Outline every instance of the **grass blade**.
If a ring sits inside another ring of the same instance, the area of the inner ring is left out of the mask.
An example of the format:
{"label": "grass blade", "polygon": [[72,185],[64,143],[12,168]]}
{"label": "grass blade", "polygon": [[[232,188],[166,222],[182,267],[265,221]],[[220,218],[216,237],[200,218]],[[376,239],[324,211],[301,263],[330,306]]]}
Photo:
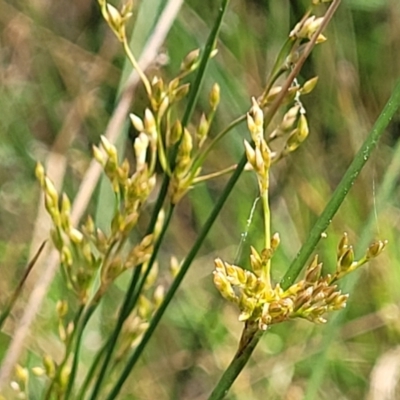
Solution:
{"label": "grass blade", "polygon": [[330,224],[331,220],[336,213],[363,167],[368,160],[378,141],[384,132],[390,121],[396,112],[400,105],[400,80],[396,85],[391,96],[365,141],[359,150],[335,191],[326,207],[314,225],[305,244],[304,244],[283,278],[281,284],[284,289],[288,288],[295,280],[301,271],[320,239],[322,234]]}

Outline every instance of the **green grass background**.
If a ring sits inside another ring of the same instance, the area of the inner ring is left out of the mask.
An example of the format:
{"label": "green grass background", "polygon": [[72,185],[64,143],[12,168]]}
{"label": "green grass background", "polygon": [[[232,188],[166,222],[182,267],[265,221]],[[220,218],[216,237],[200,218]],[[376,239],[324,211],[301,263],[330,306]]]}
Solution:
{"label": "green grass background", "polygon": [[[70,146],[61,149],[69,161],[63,188],[72,198],[90,161],[92,144],[97,143],[113,110],[124,63],[123,53],[102,19],[96,1],[49,2],[20,0],[0,1],[0,304],[4,302],[26,265],[39,196],[39,186],[33,177],[36,160],[44,160],[63,129],[72,129],[75,138]],[[274,399],[381,399],[374,394],[372,377],[377,371],[400,370],[399,342],[400,338],[400,255],[399,236],[400,220],[398,176],[400,117],[392,122],[318,247],[327,272],[335,267],[335,248],[342,232],[347,231],[359,255],[365,250],[356,244],[363,235],[389,240],[389,245],[382,255],[359,273],[341,324],[320,326],[301,321],[274,326],[265,336],[228,396],[231,400]],[[274,260],[273,276],[279,280],[297,252],[384,105],[400,73],[400,3],[396,0],[343,0],[327,31],[328,42],[316,48],[302,71],[301,81],[318,74],[320,80],[314,92],[304,99],[311,130],[310,138],[296,153],[273,167],[271,180],[271,209],[273,230],[281,234],[281,247]],[[221,298],[212,283],[213,259],[219,255],[228,261],[246,263],[249,243],[255,246],[262,244],[260,211],[257,207],[252,223],[247,222],[258,189],[252,174],[244,174],[214,226],[202,250],[121,395],[121,399],[204,399],[228,364],[236,349],[242,326],[237,320],[237,311]],[[218,55],[211,63],[194,121],[198,121],[212,84],[217,81],[221,87],[221,104],[212,130],[213,134],[249,108],[251,96],[260,94],[277,52],[291,28],[302,16],[308,1],[232,0],[221,30]],[[190,50],[204,45],[218,8],[218,2],[211,0],[188,0],[184,4],[162,50],[170,61],[164,67],[152,66],[147,73],[171,78],[176,74],[182,59]],[[160,258],[160,271],[167,270],[170,255],[182,258],[187,253],[227,178],[221,178],[195,189],[179,206]],[[57,277],[32,330],[22,364],[38,365],[38,355],[49,352],[56,358],[61,349],[57,336],[57,323],[51,319],[56,301],[68,295]],[[230,133],[212,154],[205,167],[205,171],[215,171],[238,161],[248,134],[243,125]],[[123,288],[122,283],[113,288],[86,336],[85,355],[90,360],[92,349],[110,329],[111,320],[106,316],[116,310]],[[20,299],[0,339],[0,357],[4,354],[8,338],[23,311],[24,302]],[[131,110],[144,110],[144,97],[139,87]],[[130,155],[133,132],[124,133],[126,153]],[[40,399],[40,384],[32,382],[32,399]],[[146,24],[146,14],[134,14],[135,24]],[[95,196],[89,210],[95,212],[97,205],[103,201]],[[393,393],[393,399],[400,399],[400,383]],[[325,361],[325,373],[319,378],[321,360]],[[334,333],[334,339],[326,345],[329,333]],[[168,286],[169,278],[165,273],[163,283]],[[245,242],[240,239],[245,231],[248,235]],[[29,281],[23,296],[29,295]]]}

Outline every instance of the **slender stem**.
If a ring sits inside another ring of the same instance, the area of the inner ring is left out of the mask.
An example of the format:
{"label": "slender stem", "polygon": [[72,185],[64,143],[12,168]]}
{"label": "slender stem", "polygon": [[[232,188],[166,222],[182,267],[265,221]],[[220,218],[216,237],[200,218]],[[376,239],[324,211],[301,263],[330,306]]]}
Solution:
{"label": "slender stem", "polygon": [[[128,360],[118,380],[112,389],[106,400],[111,400],[115,399],[143,351],[151,337],[186,273],[189,268],[191,263],[201,246],[226,200],[240,176],[247,162],[247,156],[244,154],[241,159],[236,170],[228,182],[225,189],[211,213],[197,239],[182,266],[178,274],[160,307],[155,314],[148,328],[134,352]],[[283,100],[286,92],[297,75],[306,58],[310,53],[312,48],[315,44],[316,39],[321,30],[317,30],[302,56],[286,80],[281,93],[269,109],[265,119],[265,127],[269,124],[277,111]],[[326,19],[329,20],[333,16],[333,11],[329,12],[329,10],[335,10],[340,0],[334,0],[331,6],[328,10]],[[224,0],[221,10],[221,21],[224,12],[229,0]],[[325,25],[321,24],[320,29],[322,30]]]}
{"label": "slender stem", "polygon": [[80,348],[83,336],[84,330],[91,316],[96,309],[98,303],[94,303],[88,308],[84,314],[83,318],[78,323],[77,328],[75,350],[73,354],[73,362],[71,371],[69,376],[67,389],[65,395],[64,400],[68,400],[71,394],[79,364],[79,358]]}
{"label": "slender stem", "polygon": [[17,286],[14,291],[0,316],[0,329],[6,319],[10,313],[16,301],[21,293],[24,284],[36,262],[44,248],[47,241],[44,241],[40,246],[36,253],[32,259],[28,264]]}
{"label": "slender stem", "polygon": [[[263,208],[264,220],[264,248],[268,250],[271,246],[271,229],[270,212],[268,194],[268,190],[264,190],[261,194]],[[266,263],[265,267],[262,272],[262,278],[266,285],[268,290],[271,290],[271,262],[270,257]]]}
{"label": "slender stem", "polygon": [[216,172],[205,175],[203,175],[193,179],[193,184],[198,184],[202,182],[204,182],[211,179],[216,179],[214,178],[220,177],[226,174],[234,171],[237,167],[237,165],[235,164],[221,170],[217,171]]}
{"label": "slender stem", "polygon": [[221,139],[230,131],[241,123],[246,120],[246,114],[244,114],[233,121],[225,128],[219,133],[217,135],[211,142],[203,152],[199,153],[195,159],[194,159],[193,163],[192,174],[196,172],[198,167],[202,165],[204,161],[212,150]]}
{"label": "slender stem", "polygon": [[96,371],[100,364],[100,362],[105,353],[105,351],[108,345],[108,341],[106,341],[97,353],[95,358],[94,359],[82,385],[80,389],[79,395],[77,395],[77,399],[79,400],[83,400],[87,390]]}
{"label": "slender stem", "polygon": [[[382,183],[377,194],[376,201],[376,205],[377,209],[371,211],[363,227],[360,231],[362,232],[358,241],[359,248],[366,248],[371,237],[371,228],[376,217],[376,213],[389,203],[387,203],[392,193],[397,181],[400,168],[400,140],[398,140],[396,147],[394,151],[391,164],[386,172]],[[342,310],[339,315],[329,321],[321,345],[321,350],[315,361],[315,367],[308,381],[304,399],[311,400],[316,397],[318,390],[321,385],[326,372],[328,358],[326,354],[336,336],[348,309]],[[357,281],[357,275],[351,275],[343,284],[343,291],[350,292]],[[400,80],[395,90],[399,90]],[[400,100],[397,105],[400,107]]]}
{"label": "slender stem", "polygon": [[247,344],[243,349],[239,349],[228,367],[222,376],[211,394],[207,400],[219,400],[224,398],[228,392],[233,383],[236,379],[247,363],[264,332],[262,331],[256,331],[253,335]]}
{"label": "slender stem", "polygon": [[294,80],[298,75],[304,63],[310,54],[316,43],[318,37],[323,30],[327,25],[332,18],[339,5],[341,0],[333,0],[333,1],[327,11],[321,24],[307,44],[306,48],[293,68],[291,72],[283,85],[281,90],[279,94],[268,110],[265,116],[264,120],[266,126],[271,121],[277,110],[280,106],[282,102]]}
{"label": "slender stem", "polygon": [[104,380],[105,375],[109,366],[109,362],[112,356],[113,351],[116,345],[118,337],[124,322],[127,317],[136,304],[140,296],[142,289],[155,261],[169,225],[174,211],[174,206],[171,206],[165,220],[161,231],[153,250],[147,267],[139,282],[139,284],[132,295],[134,296],[126,297],[123,307],[114,330],[107,345],[107,350],[100,370],[97,376],[96,382],[89,400],[95,400],[98,396],[100,390]]}
{"label": "slender stem", "polygon": [[107,400],[115,399],[134,366],[138,360],[144,349],[154,332],[160,320],[180,285],[190,266],[213,224],[217,218],[225,202],[240,176],[247,162],[247,157],[244,154],[237,168],[228,182],[226,187],[217,202],[192,248],[184,261],[178,274],[172,284],[163,301],[153,317],[148,328],[144,334],[140,342],[134,352],[128,360],[123,370],[119,379],[106,399]]}
{"label": "slender stem", "polygon": [[147,93],[149,97],[151,96],[152,92],[150,83],[146,76],[140,67],[133,54],[128,43],[126,35],[124,34],[122,42],[123,44],[124,50],[133,67],[134,67],[138,74],[141,80],[145,87]]}
{"label": "slender stem", "polygon": [[315,223],[309,235],[307,240],[294,260],[283,278],[281,284],[284,289],[288,288],[296,279],[321,237],[321,235],[329,225],[331,220],[336,213],[346,196],[365,164],[368,160],[377,143],[393,116],[400,106],[400,80],[396,85],[391,96],[366,139],[334,192],[330,200],[322,213]]}
{"label": "slender stem", "polygon": [[[263,333],[262,331],[257,331],[249,341],[240,346],[239,350],[221,378],[216,387],[209,398],[209,400],[218,400],[224,397],[241,371],[247,363],[252,353]],[[340,0],[334,0],[328,10],[320,27],[314,34],[301,57],[286,80],[279,95],[269,109],[264,118],[265,126],[268,126],[283,100],[287,91],[295,78],[299,73],[302,66],[315,44],[317,38],[332,17],[340,2]],[[263,199],[264,210],[266,210],[265,205],[267,200]],[[244,330],[244,335],[246,332],[246,327]]]}

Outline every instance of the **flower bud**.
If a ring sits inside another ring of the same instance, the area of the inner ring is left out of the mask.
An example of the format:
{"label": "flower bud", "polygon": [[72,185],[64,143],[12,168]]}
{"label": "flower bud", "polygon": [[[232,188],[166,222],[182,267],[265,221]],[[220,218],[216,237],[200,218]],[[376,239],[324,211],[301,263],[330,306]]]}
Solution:
{"label": "flower bud", "polygon": [[35,173],[36,177],[38,180],[41,186],[45,185],[44,184],[45,176],[45,171],[43,165],[39,162],[37,162],[35,169]]}
{"label": "flower bud", "polygon": [[377,257],[384,249],[388,242],[387,240],[381,241],[380,239],[379,241],[372,243],[367,250],[366,254],[366,258],[369,259],[371,259]]}
{"label": "flower bud", "polygon": [[104,150],[111,161],[116,164],[118,163],[118,157],[116,147],[110,143],[110,142],[106,137],[102,135],[100,138],[101,140],[101,144]]}
{"label": "flower bud", "polygon": [[104,154],[98,147],[93,145],[92,148],[93,156],[98,163],[102,166],[104,167],[106,163],[106,158]]}
{"label": "flower bud", "polygon": [[337,254],[338,258],[340,258],[348,248],[348,235],[345,231],[338,245]]}
{"label": "flower bud", "polygon": [[54,378],[55,374],[55,364],[53,360],[49,355],[45,355],[43,358],[43,363],[46,374],[49,378]]}
{"label": "flower bud", "polygon": [[215,270],[213,273],[213,278],[214,284],[221,294],[222,296],[228,300],[233,301],[237,298],[236,297],[235,293],[225,274],[223,273],[219,270]]}
{"label": "flower bud", "polygon": [[255,169],[256,162],[255,155],[255,151],[253,147],[245,140],[244,139],[244,143],[246,155],[248,161],[251,166]]}
{"label": "flower bud", "polygon": [[200,143],[203,143],[207,136],[209,129],[209,123],[204,113],[203,112],[200,118],[199,126],[197,131],[197,135],[199,139]]}
{"label": "flower bud", "polygon": [[180,68],[181,72],[188,72],[196,68],[197,64],[199,60],[200,53],[200,49],[196,49],[187,54],[182,63]]}
{"label": "flower bud", "polygon": [[271,239],[271,243],[270,245],[272,250],[275,251],[278,247],[280,243],[280,236],[278,232],[276,232],[272,235]]}
{"label": "flower bud", "polygon": [[310,93],[315,87],[318,81],[318,77],[317,76],[313,78],[312,78],[304,83],[301,89],[300,90],[300,94],[304,95]]}
{"label": "flower bud", "polygon": [[45,374],[45,370],[41,367],[33,367],[32,370],[33,374],[38,377],[40,377],[44,375]]}
{"label": "flower bud", "polygon": [[345,272],[349,270],[353,264],[354,260],[354,252],[352,246],[349,246],[345,252],[343,254],[339,260],[338,265],[338,272]]}
{"label": "flower bud", "polygon": [[68,233],[68,235],[70,239],[73,243],[77,244],[81,243],[83,239],[83,235],[79,230],[75,228],[71,228]]}
{"label": "flower bud", "polygon": [[170,269],[172,276],[173,277],[175,278],[179,272],[180,268],[180,265],[178,260],[175,256],[171,256],[170,265]]}
{"label": "flower bud", "polygon": [[188,83],[183,85],[182,85],[175,90],[174,89],[173,96],[173,101],[178,101],[184,98],[188,93],[190,88],[190,84]]}
{"label": "flower bud", "polygon": [[26,385],[28,381],[29,377],[29,374],[27,369],[22,367],[20,364],[16,364],[15,367],[15,372],[17,379],[25,384],[23,385]]}
{"label": "flower bud", "polygon": [[56,310],[59,318],[61,318],[65,317],[68,311],[68,303],[64,300],[58,300],[56,306]]}
{"label": "flower bud", "polygon": [[210,92],[209,102],[212,110],[214,111],[217,108],[220,101],[220,86],[217,84],[219,83],[214,83],[214,84]]}
{"label": "flower bud", "polygon": [[165,295],[165,288],[161,285],[160,285],[155,289],[153,297],[155,305],[155,307],[159,307],[164,299]]}
{"label": "flower bud", "polygon": [[129,116],[131,120],[132,124],[137,131],[139,132],[143,132],[144,130],[144,125],[142,120],[136,115],[132,113]]}
{"label": "flower bud", "polygon": [[178,120],[176,120],[171,129],[170,136],[170,145],[172,145],[176,143],[180,140],[182,133],[182,126],[180,121]]}

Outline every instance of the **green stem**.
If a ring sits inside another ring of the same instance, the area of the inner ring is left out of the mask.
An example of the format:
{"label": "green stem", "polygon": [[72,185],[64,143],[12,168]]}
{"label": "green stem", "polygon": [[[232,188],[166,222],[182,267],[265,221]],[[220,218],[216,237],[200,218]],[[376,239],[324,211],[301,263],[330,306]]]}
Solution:
{"label": "green stem", "polygon": [[[386,172],[382,183],[378,191],[376,198],[376,208],[370,214],[361,230],[361,235],[357,245],[361,248],[366,248],[371,237],[371,228],[374,221],[375,221],[376,215],[387,203],[395,187],[398,177],[398,172],[400,168],[400,141],[399,139],[393,154],[392,161]],[[316,397],[318,390],[322,383],[328,366],[328,359],[326,354],[336,336],[348,309],[344,309],[339,315],[329,321],[321,346],[321,350],[315,362],[315,366],[308,382],[304,399],[311,400]],[[343,283],[343,292],[351,292],[358,279],[357,275],[351,275]]]}
{"label": "green stem", "polygon": [[77,399],[79,400],[83,400],[86,393],[96,371],[100,364],[100,362],[105,353],[105,351],[107,347],[109,342],[107,341],[106,341],[97,353],[95,358],[94,359],[82,385],[80,389],[79,395],[77,395]]}
{"label": "green stem", "polygon": [[219,400],[224,398],[232,385],[249,360],[254,350],[262,336],[264,332],[262,331],[256,331],[252,337],[244,348],[238,350],[230,364],[222,376],[211,394],[207,400]]}
{"label": "green stem", "polygon": [[334,192],[329,202],[320,216],[317,220],[312,229],[305,244],[304,244],[283,278],[281,284],[283,289],[287,289],[295,280],[301,271],[320,239],[322,234],[329,225],[331,220],[336,213],[363,167],[368,160],[378,141],[395,113],[400,105],[400,80],[396,85],[391,96],[366,139]]}
{"label": "green stem", "polygon": [[163,301],[153,317],[147,330],[134,352],[128,360],[123,370],[119,379],[106,399],[109,400],[115,399],[121,389],[123,384],[129,375],[151,337],[168,306],[180,285],[190,266],[213,224],[217,218],[225,202],[240,176],[247,162],[247,158],[244,154],[235,171],[228,182],[226,187],[217,202],[192,248],[184,261],[178,274],[172,284]]}
{"label": "green stem", "polygon": [[[133,272],[129,287],[126,293],[124,301],[119,314],[117,322],[111,335],[105,343],[105,348],[101,348],[100,352],[107,351],[107,356],[112,354],[122,327],[123,323],[129,314],[130,304],[132,297],[134,296],[135,290],[140,278],[143,265],[141,264],[135,268],[135,271]],[[161,209],[168,190],[169,179],[166,175],[161,186],[157,199],[147,231],[147,234],[152,233],[157,220],[158,215]],[[100,357],[98,354],[95,358],[89,371],[95,370],[97,368],[94,364]],[[85,393],[81,392],[81,397],[83,397]]]}
{"label": "green stem", "polygon": [[140,280],[139,286],[137,287],[132,296],[126,297],[125,301],[113,332],[107,344],[107,350],[100,370],[97,376],[96,383],[91,394],[90,400],[93,400],[97,398],[105,377],[113,351],[116,345],[118,337],[124,322],[127,317],[136,304],[146,280],[147,277],[155,261],[173,214],[174,208],[175,207],[171,206],[163,225],[162,229],[154,247],[153,251],[146,270]]}
{"label": "green stem", "polygon": [[152,94],[151,86],[149,81],[148,81],[147,77],[140,67],[135,58],[131,50],[126,37],[125,34],[122,41],[125,53],[130,61],[132,65],[137,72],[144,86],[149,97],[150,98]]}
{"label": "green stem", "polygon": [[[268,194],[268,189],[262,192],[261,195],[263,208],[264,220],[264,248],[268,250],[271,246],[271,229],[270,212]],[[267,286],[268,291],[271,290],[271,272],[270,274],[271,266],[271,262],[270,257],[266,263],[264,268],[262,272],[262,278]]]}
{"label": "green stem", "polygon": [[[190,119],[197,101],[211,53],[213,49],[215,41],[218,35],[219,31],[229,0],[224,0],[218,17],[213,29],[210,34],[201,60],[196,78],[188,97],[188,103],[182,121],[182,126],[185,127],[188,123]],[[134,296],[135,288],[139,279],[142,266],[139,266],[136,270],[132,278],[130,288],[126,295],[119,319],[123,322],[126,318],[128,314],[127,311],[130,307],[131,303],[134,303]],[[167,173],[164,177],[161,189],[157,199],[156,205],[152,215],[149,232],[153,231],[157,216],[167,195],[170,178]],[[112,335],[113,340],[109,352],[112,352],[113,347],[114,347],[122,325],[121,322],[117,322],[117,324]],[[171,163],[171,170],[174,170],[174,164],[179,145],[179,141],[174,147],[170,157]],[[92,400],[94,398],[92,394]]]}
{"label": "green stem", "polygon": [[193,161],[192,174],[195,174],[198,168],[202,165],[209,154],[219,141],[230,131],[242,122],[246,120],[246,113],[233,121],[214,138],[204,151],[198,154]]}
{"label": "green stem", "polygon": [[66,364],[70,356],[72,347],[76,333],[78,329],[80,319],[82,314],[84,310],[84,306],[82,304],[79,309],[74,318],[73,324],[76,328],[68,338],[67,340],[64,357],[60,364],[58,365],[56,373],[49,386],[46,392],[45,399],[46,400],[50,399],[53,391],[54,387],[60,383],[60,378],[62,371]]}
{"label": "green stem", "polygon": [[[217,203],[212,211],[196,241],[184,262],[179,272],[165,298],[153,317],[148,329],[143,336],[141,341],[129,359],[118,380],[112,389],[106,400],[111,400],[115,399],[143,351],[151,337],[180,284],[213,224],[226,200],[240,176],[247,162],[246,154],[244,154],[235,171],[232,175]],[[283,100],[286,92],[295,78],[308,55],[309,55],[315,43],[316,38],[320,31],[317,31],[311,40],[301,58],[286,80],[281,93],[274,102],[268,112],[265,119],[265,125],[268,125],[277,111]],[[325,24],[321,24],[321,27],[325,26],[327,22],[332,16],[338,5],[341,0],[336,0],[328,10]],[[228,4],[229,0],[224,0],[223,5],[220,10],[221,11],[219,20],[222,21],[222,17]],[[207,48],[212,50],[212,46]]]}
{"label": "green stem", "polygon": [[[68,384],[65,395],[64,400],[68,400],[71,394],[79,364],[79,356],[82,339],[84,330],[91,316],[96,309],[98,303],[94,303],[88,308],[84,314],[83,318],[79,323],[77,320],[77,330],[76,339],[75,350],[73,354],[73,362],[71,370],[68,381]],[[80,312],[79,315],[80,318]],[[60,370],[61,373],[61,367]]]}
{"label": "green stem", "polygon": [[36,253],[32,259],[28,264],[15,290],[14,291],[0,316],[0,331],[3,324],[6,319],[10,313],[16,301],[21,293],[24,284],[36,262],[44,248],[46,241],[44,241],[40,246]]}

